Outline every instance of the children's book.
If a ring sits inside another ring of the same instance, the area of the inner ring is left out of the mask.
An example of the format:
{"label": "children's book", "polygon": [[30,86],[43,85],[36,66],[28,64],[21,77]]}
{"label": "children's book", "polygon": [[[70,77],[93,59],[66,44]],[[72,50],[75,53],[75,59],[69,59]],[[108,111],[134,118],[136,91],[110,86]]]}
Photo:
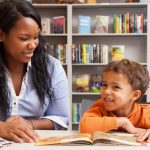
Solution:
{"label": "children's book", "polygon": [[124,45],[112,45],[111,50],[112,61],[116,60],[120,60],[124,58],[124,54],[125,50],[124,49]]}
{"label": "children's book", "polygon": [[110,16],[96,16],[95,25],[95,33],[108,33],[109,17]]}
{"label": "children's book", "polygon": [[45,35],[49,35],[50,33],[50,18],[45,18],[47,17],[41,19],[42,29],[42,34]]}
{"label": "children's book", "polygon": [[90,78],[89,74],[83,74],[81,75],[76,75],[75,83],[75,87],[77,92],[89,92],[89,82]]}
{"label": "children's book", "polygon": [[53,33],[65,33],[65,16],[56,16],[58,17],[53,17]]}
{"label": "children's book", "polygon": [[100,93],[101,85],[101,75],[95,75],[97,74],[93,75],[95,74],[91,75],[90,86],[90,92]]}
{"label": "children's book", "polygon": [[83,34],[90,34],[91,32],[91,17],[89,16],[79,15],[78,18],[78,33]]}
{"label": "children's book", "polygon": [[118,134],[102,132],[97,131],[92,134],[86,133],[78,133],[70,135],[61,136],[57,136],[45,137],[39,139],[39,140],[34,144],[38,146],[45,145],[69,145],[67,144],[75,145],[79,144],[92,145],[128,145],[133,146],[146,145],[150,145],[147,143],[142,143],[136,142],[136,137],[132,134]]}

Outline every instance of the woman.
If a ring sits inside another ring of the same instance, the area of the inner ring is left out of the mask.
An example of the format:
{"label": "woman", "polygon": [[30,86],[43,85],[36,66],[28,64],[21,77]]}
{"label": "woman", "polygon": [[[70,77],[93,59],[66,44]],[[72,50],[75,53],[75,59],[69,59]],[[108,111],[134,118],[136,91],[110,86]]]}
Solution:
{"label": "woman", "polygon": [[0,3],[0,72],[0,121],[0,136],[17,142],[33,142],[38,138],[34,130],[45,129],[66,129],[69,121],[69,116],[70,116],[67,80],[66,75],[64,71],[60,62],[56,59],[48,55],[48,49],[45,41],[40,34],[41,28],[41,20],[40,16],[35,9],[29,2],[21,0],[6,0]]}

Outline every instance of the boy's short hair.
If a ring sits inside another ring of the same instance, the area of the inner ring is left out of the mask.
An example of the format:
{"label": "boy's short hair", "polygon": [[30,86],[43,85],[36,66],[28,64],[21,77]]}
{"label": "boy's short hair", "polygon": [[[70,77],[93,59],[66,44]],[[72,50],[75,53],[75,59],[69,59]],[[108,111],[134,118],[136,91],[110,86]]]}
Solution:
{"label": "boy's short hair", "polygon": [[119,61],[113,61],[107,64],[104,69],[103,72],[103,73],[106,72],[111,71],[122,74],[127,77],[127,78],[133,89],[134,90],[140,90],[141,92],[141,97],[143,96],[147,89],[148,88],[150,79],[148,70],[147,69],[147,68],[140,64],[130,60],[126,59],[123,59]]}

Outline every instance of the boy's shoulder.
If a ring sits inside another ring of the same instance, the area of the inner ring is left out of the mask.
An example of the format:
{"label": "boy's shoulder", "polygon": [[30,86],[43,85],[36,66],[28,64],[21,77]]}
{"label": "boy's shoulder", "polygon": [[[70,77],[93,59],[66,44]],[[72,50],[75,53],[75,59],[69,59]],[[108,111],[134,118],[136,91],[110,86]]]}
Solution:
{"label": "boy's shoulder", "polygon": [[150,109],[150,104],[148,103],[140,103],[136,105],[138,105],[138,106],[144,109]]}
{"label": "boy's shoulder", "polygon": [[148,114],[150,115],[150,104],[146,103],[138,103],[137,106],[137,111],[140,111],[143,115]]}

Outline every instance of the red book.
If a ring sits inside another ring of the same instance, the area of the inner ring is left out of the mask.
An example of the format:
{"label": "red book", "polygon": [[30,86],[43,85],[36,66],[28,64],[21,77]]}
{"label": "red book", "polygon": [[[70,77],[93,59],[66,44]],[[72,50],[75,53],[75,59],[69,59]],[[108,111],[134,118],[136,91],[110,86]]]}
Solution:
{"label": "red book", "polygon": [[53,17],[53,33],[65,33],[65,17],[63,16],[56,16],[58,17]]}

